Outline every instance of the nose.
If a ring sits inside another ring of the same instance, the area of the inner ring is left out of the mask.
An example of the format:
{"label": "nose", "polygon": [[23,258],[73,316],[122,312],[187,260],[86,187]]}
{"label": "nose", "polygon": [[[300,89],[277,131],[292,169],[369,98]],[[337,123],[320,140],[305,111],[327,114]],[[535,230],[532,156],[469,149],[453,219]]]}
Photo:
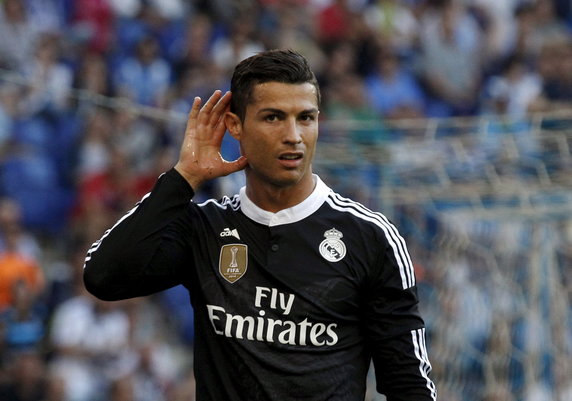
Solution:
{"label": "nose", "polygon": [[286,123],[284,135],[283,139],[284,143],[291,144],[297,144],[302,142],[301,128],[298,123],[295,119],[289,119]]}

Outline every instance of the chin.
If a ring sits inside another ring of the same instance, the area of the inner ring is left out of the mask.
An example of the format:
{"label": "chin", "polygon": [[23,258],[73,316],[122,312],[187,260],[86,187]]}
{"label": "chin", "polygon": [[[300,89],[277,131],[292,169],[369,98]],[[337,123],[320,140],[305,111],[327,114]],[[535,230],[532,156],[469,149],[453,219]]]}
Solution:
{"label": "chin", "polygon": [[311,176],[311,172],[292,171],[290,174],[284,174],[280,176],[274,177],[274,182],[278,185],[285,187],[290,186],[294,186],[304,181],[306,177]]}
{"label": "chin", "polygon": [[288,178],[284,177],[280,177],[280,178],[276,177],[270,181],[271,184],[277,187],[282,187],[282,188],[294,186],[300,182],[300,176],[296,176],[298,177],[292,177]]}
{"label": "chin", "polygon": [[264,181],[274,186],[279,187],[286,187],[293,186],[300,182],[303,176],[300,172],[291,171],[287,171],[280,174],[268,175],[262,177],[263,181]]}
{"label": "chin", "polygon": [[286,188],[295,186],[304,180],[305,177],[312,174],[310,171],[297,169],[276,171],[260,171],[256,172],[251,168],[249,172],[247,169],[247,179],[250,175],[252,180],[262,184],[266,183],[278,188]]}

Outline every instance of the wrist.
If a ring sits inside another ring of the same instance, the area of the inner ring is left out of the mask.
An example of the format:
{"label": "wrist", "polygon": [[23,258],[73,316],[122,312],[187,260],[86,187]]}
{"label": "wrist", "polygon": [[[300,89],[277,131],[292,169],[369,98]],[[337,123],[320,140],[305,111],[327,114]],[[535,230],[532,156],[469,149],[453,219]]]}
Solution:
{"label": "wrist", "polygon": [[197,177],[196,175],[189,172],[184,169],[180,164],[181,163],[177,163],[174,167],[174,168],[187,182],[193,189],[193,190],[197,190],[203,183],[204,179]]}

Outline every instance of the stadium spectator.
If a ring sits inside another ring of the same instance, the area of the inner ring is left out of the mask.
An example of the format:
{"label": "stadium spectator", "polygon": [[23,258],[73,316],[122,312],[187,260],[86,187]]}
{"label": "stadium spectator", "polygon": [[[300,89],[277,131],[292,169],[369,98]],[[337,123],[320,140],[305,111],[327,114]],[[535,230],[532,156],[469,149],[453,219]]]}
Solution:
{"label": "stadium spectator", "polygon": [[483,401],[514,401],[515,397],[512,393],[509,383],[503,382],[498,383],[492,382],[496,383],[484,389]]}
{"label": "stadium spectator", "polygon": [[64,113],[70,106],[70,99],[69,97],[73,82],[73,73],[71,69],[60,60],[61,54],[60,55],[61,40],[56,36],[44,34],[35,44],[34,58],[27,65],[22,68],[23,75],[29,83],[28,91],[24,95],[22,104],[25,114],[32,115],[43,113],[54,118],[59,113]]}
{"label": "stadium spectator", "polygon": [[[123,376],[118,378],[114,378],[111,383],[108,400],[113,401],[137,401],[144,400],[141,398],[136,398],[135,386],[133,378],[130,376]],[[163,401],[164,399],[159,393],[159,398],[154,398],[158,401]]]}
{"label": "stadium spectator", "polygon": [[353,12],[350,7],[347,0],[334,0],[317,12],[317,25],[315,35],[319,44],[326,49],[338,42],[343,41],[352,36]]}
{"label": "stadium spectator", "polygon": [[118,68],[113,78],[117,94],[142,105],[151,106],[159,106],[164,105],[172,77],[172,71],[171,66],[166,59],[162,57],[157,39],[151,36],[145,36],[136,43],[134,55],[126,57],[118,63]]}
{"label": "stadium spectator", "polygon": [[405,67],[395,49],[389,48],[381,48],[378,53],[374,62],[375,67],[372,71],[365,79],[365,86],[369,100],[373,108],[382,118],[391,119],[421,118],[425,116],[425,105],[426,101],[425,96],[419,84],[415,75]]}
{"label": "stadium spectator", "polygon": [[[274,9],[271,17],[267,15],[261,23],[265,23],[264,29],[261,29],[261,40],[266,48],[288,48],[308,55],[308,60],[310,64],[315,71],[320,71],[325,67],[326,59],[325,51],[320,47],[315,39],[314,24],[313,14],[306,11],[306,8],[300,5],[284,3],[274,5]],[[349,62],[355,61],[352,57]]]}
{"label": "stadium spectator", "polygon": [[469,14],[466,7],[458,0],[444,0],[441,4],[431,8],[422,18],[420,33],[419,75],[428,94],[427,115],[445,117],[450,116],[471,115],[476,111],[478,95],[483,71],[483,39],[481,30],[474,18]]}
{"label": "stadium spectator", "polygon": [[[503,168],[502,164],[509,164],[510,158],[509,153],[530,157],[538,157],[541,147],[537,136],[532,128],[528,117],[535,106],[542,91],[542,81],[539,75],[531,69],[519,55],[506,60],[506,64],[498,75],[493,75],[484,83],[481,93],[481,113],[486,116],[489,122],[486,129],[480,136],[476,152],[470,156],[475,160],[482,156],[477,168],[482,171],[485,164],[493,163]],[[512,152],[506,152],[509,147]]]}
{"label": "stadium spectator", "polygon": [[[555,380],[555,399],[558,401],[565,401],[572,398],[572,379],[568,373],[572,368],[572,364],[570,358],[566,354],[566,352],[557,352],[555,355],[554,370]],[[566,338],[565,334],[562,339]]]}
{"label": "stadium spectator", "polygon": [[40,351],[44,345],[44,342],[47,324],[46,319],[46,309],[42,307],[35,294],[23,281],[19,281],[13,287],[13,297],[12,304],[0,312],[0,349],[4,353],[10,355],[16,354],[25,351]]}
{"label": "stadium spectator", "polygon": [[138,16],[141,11],[142,5],[142,0],[128,0],[124,1],[111,1],[109,4],[117,18],[125,20],[135,20]]}
{"label": "stadium spectator", "polygon": [[206,60],[188,67],[180,71],[180,73],[177,86],[172,89],[169,100],[169,108],[174,112],[186,115],[193,100],[194,96],[201,96],[212,92],[212,88],[217,87],[228,87],[229,84],[223,75],[221,68],[212,61]]}
{"label": "stadium spectator", "polygon": [[532,30],[530,34],[530,45],[535,53],[538,53],[544,45],[569,37],[570,31],[564,22],[558,18],[555,7],[554,0],[549,1],[539,0],[535,0],[532,2],[533,6],[533,13],[534,17]]}
{"label": "stadium spectator", "polygon": [[121,153],[122,157],[126,159],[126,168],[130,169],[137,175],[152,168],[150,164],[153,160],[153,157],[167,140],[163,135],[161,122],[137,114],[126,108],[121,108],[114,111],[112,119],[111,148]]}
{"label": "stadium spectator", "polygon": [[483,389],[483,393],[492,400],[502,400],[505,398],[499,398],[501,394],[506,394],[507,386],[511,379],[509,375],[512,360],[506,355],[510,355],[511,341],[511,330],[510,323],[506,317],[499,315],[493,321],[491,333],[486,345],[483,366],[483,372],[487,383],[495,383],[498,385]]}
{"label": "stadium spectator", "polygon": [[124,150],[114,146],[114,140],[118,140],[121,135],[121,130],[131,128],[133,118],[127,110],[119,110],[111,111],[101,108],[95,110],[88,118],[79,148],[79,162],[76,168],[77,179],[76,188],[76,197],[73,212],[73,226],[75,231],[80,230],[91,239],[95,233],[109,222],[117,212],[137,195],[133,192],[138,172],[130,166],[130,162]]}
{"label": "stadium spectator", "polygon": [[31,401],[43,400],[46,393],[46,364],[41,354],[36,351],[23,351],[12,355],[9,362],[7,375],[10,379],[4,383],[0,383],[0,399],[4,400]]}
{"label": "stadium spectator", "polygon": [[572,108],[572,40],[569,38],[560,38],[560,40],[551,41],[543,45],[538,56],[537,66],[542,82],[542,88],[541,92],[535,99],[531,106],[531,111],[550,111],[568,109]]}
{"label": "stadium spectator", "polygon": [[214,40],[211,51],[212,60],[226,77],[236,63],[263,50],[264,46],[258,36],[258,32],[256,29],[256,21],[253,15],[244,14],[233,20],[227,34],[220,36]]}
{"label": "stadium spectator", "polygon": [[375,0],[363,11],[364,17],[367,24],[373,31],[379,44],[384,47],[394,49],[400,57],[412,57],[418,45],[419,37],[419,23],[411,8],[411,3],[405,2],[398,0]]}
{"label": "stadium spectator", "polygon": [[15,244],[16,249],[18,253],[32,260],[40,261],[42,256],[42,250],[38,240],[32,233],[28,232],[23,225],[22,216],[22,210],[20,204],[12,198],[2,197],[0,200],[0,252],[6,251],[8,238],[6,237],[11,237]]}
{"label": "stadium spectator", "polygon": [[64,33],[66,26],[69,22],[71,11],[71,5],[65,0],[24,0],[24,2],[30,21],[42,36],[46,34],[59,36]]}
{"label": "stadium spectator", "polygon": [[179,383],[170,393],[169,397],[169,401],[196,401],[196,384],[194,374],[190,370],[181,376],[182,378]]}
{"label": "stadium spectator", "polygon": [[106,214],[112,216],[121,211],[126,210],[127,205],[132,201],[133,192],[132,192],[137,172],[133,169],[129,168],[129,161],[125,152],[118,148],[111,147],[110,152],[110,159],[104,170],[84,176],[78,188],[78,198],[80,206],[84,213],[91,208],[87,205],[101,205]]}
{"label": "stadium spectator", "polygon": [[110,161],[112,126],[112,112],[103,108],[99,108],[86,115],[83,130],[81,134],[81,142],[78,146],[78,162],[77,167],[78,180],[82,180],[84,177],[100,173],[106,169]]}
{"label": "stadium spectator", "polygon": [[168,391],[175,383],[179,373],[184,365],[190,360],[190,352],[181,347],[180,339],[167,332],[171,325],[166,325],[160,305],[146,300],[130,300],[125,305],[125,309],[130,322],[130,343],[133,353],[129,366],[125,367],[120,377],[132,382],[135,386],[134,393],[137,401],[159,401],[164,400]]}
{"label": "stadium spectator", "polygon": [[1,82],[0,85],[0,149],[6,149],[10,147],[11,142],[19,112],[18,107],[22,91],[21,87],[10,83]]}
{"label": "stadium spectator", "polygon": [[331,47],[325,55],[326,57],[322,70],[318,70],[316,74],[322,88],[323,96],[325,103],[328,103],[331,96],[336,97],[335,91],[332,88],[338,81],[349,75],[358,75],[357,64],[357,51],[351,42],[347,41],[341,41]]}
{"label": "stadium spectator", "polygon": [[[369,101],[363,80],[355,74],[348,73],[344,75],[339,75],[329,86],[326,93],[323,109],[324,116],[332,123],[330,129],[322,131],[322,141],[344,144],[352,151],[360,162],[351,172],[342,161],[322,168],[328,179],[345,194],[364,204],[374,205],[377,193],[371,190],[373,182],[379,182],[379,171],[371,160],[386,156],[381,146],[390,139],[382,118]],[[370,147],[380,145],[373,151]],[[353,144],[361,146],[355,148]]]}
{"label": "stadium spectator", "polygon": [[49,335],[50,341],[54,349],[54,357],[50,362],[49,368],[57,378],[64,380],[66,399],[81,401],[90,401],[105,394],[106,389],[112,378],[120,373],[123,365],[130,362],[132,351],[129,346],[130,326],[129,318],[120,305],[98,301],[86,294],[82,287],[78,284],[75,296],[57,306],[54,312]]}
{"label": "stadium spectator", "polygon": [[352,121],[356,125],[344,128],[340,127],[340,132],[334,135],[332,132],[325,133],[327,141],[333,135],[343,142],[347,141],[358,144],[374,144],[384,142],[387,138],[383,129],[383,119],[369,101],[366,87],[361,79],[355,74],[349,73],[337,76],[336,80],[331,82],[328,92],[327,100],[324,105],[324,112],[327,119],[331,121],[341,122],[346,121]]}
{"label": "stadium spectator", "polygon": [[534,6],[533,2],[521,2],[514,8],[514,19],[515,27],[509,39],[509,45],[505,57],[509,57],[511,55],[515,55],[527,60],[527,62],[532,63],[538,55],[538,49],[536,49],[533,43],[532,34],[534,30],[535,23]]}
{"label": "stadium spectator", "polygon": [[101,54],[89,51],[83,54],[78,61],[74,75],[73,90],[82,91],[81,95],[76,99],[74,105],[77,115],[84,119],[89,119],[88,115],[96,107],[101,96],[109,97],[115,95],[114,91],[111,74],[108,68],[108,62],[103,54]]}
{"label": "stadium spectator", "polygon": [[76,0],[73,4],[72,14],[70,23],[72,31],[80,42],[85,44],[82,48],[88,51],[103,55],[111,50],[115,38],[113,25],[115,21],[115,16],[111,5],[112,1],[106,0]]}
{"label": "stadium spectator", "polygon": [[35,297],[40,296],[45,288],[45,276],[43,271],[37,261],[22,253],[18,249],[20,235],[19,228],[15,227],[9,227],[3,232],[4,242],[4,248],[0,253],[0,311],[14,305],[17,286],[24,285],[30,292],[30,296]]}
{"label": "stadium spectator", "polygon": [[110,4],[115,14],[121,18],[128,19],[137,19],[146,7],[150,7],[153,11],[158,13],[162,18],[169,19],[174,19],[179,18],[183,15],[187,15],[193,11],[186,2],[182,0],[128,0],[120,2],[112,1]]}
{"label": "stadium spectator", "polygon": [[482,99],[482,109],[484,113],[495,115],[507,115],[512,119],[520,120],[529,114],[531,106],[540,94],[542,90],[542,81],[540,76],[536,72],[532,71],[524,59],[518,56],[515,56],[508,59],[498,75],[494,75],[488,78],[483,84]]}
{"label": "stadium spectator", "polygon": [[48,370],[47,371],[45,376],[46,380],[46,385],[45,396],[40,401],[61,401],[66,400],[65,381],[60,377],[59,377],[52,372]]}
{"label": "stadium spectator", "polygon": [[527,3],[520,0],[507,0],[503,1],[489,0],[465,0],[472,14],[476,16],[478,22],[485,34],[485,51],[487,61],[494,65],[499,60],[503,60],[511,54],[514,50],[513,46],[517,31],[517,18],[515,18],[515,14],[517,7],[522,7],[522,4]]}
{"label": "stadium spectator", "polygon": [[214,31],[213,22],[209,16],[201,13],[189,17],[183,34],[166,49],[168,57],[173,65],[175,80],[179,83],[183,78],[185,72],[205,64],[215,64],[209,61],[212,43],[215,35]]}
{"label": "stadium spectator", "polygon": [[5,38],[10,38],[10,40],[4,40],[0,41],[0,66],[17,71],[19,71],[30,63],[34,50],[34,46],[36,41],[39,36],[39,31],[29,18],[24,1],[25,0],[7,0],[2,3],[0,10],[0,37]]}

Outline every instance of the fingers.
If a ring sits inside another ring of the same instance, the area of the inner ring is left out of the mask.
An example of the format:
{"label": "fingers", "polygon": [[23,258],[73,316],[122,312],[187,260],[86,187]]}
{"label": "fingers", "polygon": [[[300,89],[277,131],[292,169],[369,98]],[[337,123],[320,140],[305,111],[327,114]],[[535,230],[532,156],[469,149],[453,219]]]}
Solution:
{"label": "fingers", "polygon": [[192,134],[196,139],[206,139],[211,138],[216,140],[224,134],[223,126],[225,113],[229,107],[231,97],[231,93],[227,92],[223,94],[221,90],[216,90],[201,108],[201,97],[195,97],[188,118],[186,134],[188,135]]}
{"label": "fingers", "polygon": [[205,104],[200,111],[200,123],[208,125],[212,127],[216,126],[222,118],[229,105],[230,101],[230,92],[227,92],[223,95],[221,90],[216,90],[213,94]]}
{"label": "fingers", "polygon": [[211,96],[204,105],[201,109],[201,112],[203,116],[211,115],[210,114],[211,112],[219,100],[222,92],[219,90],[215,90]]}
{"label": "fingers", "polygon": [[212,111],[213,111],[213,115],[222,116],[229,106],[231,97],[231,92],[228,91],[222,95],[218,101],[215,105]]}
{"label": "fingers", "polygon": [[194,98],[191,110],[189,113],[186,127],[185,132],[185,139],[196,129],[198,114],[199,116],[201,102],[203,101],[198,96]]}
{"label": "fingers", "polygon": [[198,96],[194,98],[193,102],[189,116],[189,120],[191,120],[196,119],[199,113],[200,109],[201,101],[202,101],[200,97],[198,97]]}
{"label": "fingers", "polygon": [[217,128],[223,120],[224,114],[229,105],[230,99],[230,92],[227,92],[223,95],[221,90],[216,90],[201,108],[202,99],[198,96],[194,98],[188,117],[186,131],[185,129],[186,137],[191,136],[197,138],[206,139],[217,135],[220,130]]}

